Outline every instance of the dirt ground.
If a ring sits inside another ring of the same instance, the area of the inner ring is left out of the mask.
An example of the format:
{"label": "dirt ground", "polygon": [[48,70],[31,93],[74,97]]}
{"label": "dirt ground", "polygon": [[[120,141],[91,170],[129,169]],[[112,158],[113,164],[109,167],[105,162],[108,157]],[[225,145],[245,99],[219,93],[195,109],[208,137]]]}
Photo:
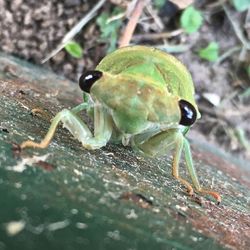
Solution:
{"label": "dirt ground", "polygon": [[[250,59],[249,53],[250,23],[250,11],[238,12],[225,0],[226,9],[217,1],[203,1],[195,1],[195,5],[203,14],[204,22],[199,31],[189,35],[180,30],[180,15],[182,10],[174,8],[166,2],[162,8],[158,9],[152,4],[147,6],[137,26],[132,42],[134,44],[152,45],[166,50],[175,49],[175,54],[188,68],[192,74],[195,85],[198,105],[202,114],[202,119],[197,122],[192,130],[191,135],[198,136],[203,140],[215,143],[226,150],[245,158],[250,159],[250,125],[250,96],[249,92],[250,86],[250,77],[245,69],[249,67]],[[49,1],[43,0],[39,1],[31,0],[14,0],[10,1],[0,0],[0,49],[4,51],[38,64],[59,44],[65,34],[85,15],[93,8],[97,1],[75,0],[67,0],[63,1],[53,0]],[[95,19],[104,12],[111,13],[119,2],[126,6],[127,1],[111,1],[105,3],[96,17],[91,20],[74,39],[83,47],[83,58],[75,59],[64,50],[62,50],[44,65],[48,68],[77,82],[82,72],[88,69],[93,69],[98,62],[105,56],[108,46],[100,37],[101,33]],[[213,63],[203,60],[197,55],[197,51],[213,41],[219,42],[219,60]],[[120,36],[127,22],[127,17],[123,17],[121,27],[118,34]],[[240,37],[240,33],[245,37],[245,44]],[[161,34],[157,39],[153,34]],[[127,8],[122,6],[124,14]],[[163,36],[167,33],[172,35]]]}

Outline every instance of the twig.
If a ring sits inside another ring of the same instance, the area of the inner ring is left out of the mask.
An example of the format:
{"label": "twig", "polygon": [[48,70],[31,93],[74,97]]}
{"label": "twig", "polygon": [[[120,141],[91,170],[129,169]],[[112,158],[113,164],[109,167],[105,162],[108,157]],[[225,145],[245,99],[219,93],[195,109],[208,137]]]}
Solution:
{"label": "twig", "polygon": [[190,45],[185,44],[181,44],[173,45],[165,44],[163,45],[155,46],[155,47],[168,53],[181,53],[186,51],[190,49]]}
{"label": "twig", "polygon": [[247,29],[250,27],[250,7],[247,11],[246,17],[245,20],[244,28]]}
{"label": "twig", "polygon": [[204,114],[205,113],[212,117],[217,118],[217,120],[226,122],[226,124],[228,124],[233,127],[235,126],[235,125],[230,118],[229,120],[228,117],[224,115],[224,113],[218,111],[208,107],[200,104],[199,107],[200,112]]}
{"label": "twig", "polygon": [[202,104],[199,104],[199,109],[201,113],[205,113],[209,115],[225,122],[232,127],[233,127],[237,126],[238,118],[238,117],[242,117],[245,116],[245,117],[249,116],[250,112],[250,110],[248,107],[244,109],[238,110],[230,110],[228,111],[210,108],[209,106],[206,106]]}
{"label": "twig", "polygon": [[164,28],[164,24],[163,23],[156,13],[156,9],[155,11],[152,7],[152,5],[147,5],[145,6],[147,11],[151,16],[161,32]]}
{"label": "twig", "polygon": [[246,136],[245,130],[241,129],[243,128],[237,127],[235,129],[235,133],[238,140],[245,149],[250,152],[250,143]]}
{"label": "twig", "polygon": [[135,35],[134,35],[132,39],[133,41],[150,40],[155,40],[169,38],[180,35],[180,34],[184,32],[183,31],[182,29],[179,29],[175,30],[171,32],[154,33],[141,34]]}
{"label": "twig", "polygon": [[220,7],[228,1],[229,0],[219,0],[221,1],[216,1],[212,3],[208,3],[207,6],[209,9],[214,9],[212,8]]}
{"label": "twig", "polygon": [[222,5],[225,12],[227,16],[227,17],[231,23],[235,33],[238,38],[241,42],[244,47],[248,50],[250,50],[250,43],[245,37],[242,31],[240,26],[237,21],[232,18],[232,13],[230,9],[224,4]]}
{"label": "twig", "polygon": [[240,46],[236,46],[234,47],[233,47],[229,49],[223,54],[218,58],[214,65],[215,67],[217,66],[224,60],[228,57],[232,55],[234,53],[241,50],[241,47]]}
{"label": "twig", "polygon": [[69,31],[64,37],[61,42],[57,47],[56,49],[51,52],[48,56],[41,61],[41,63],[45,63],[47,61],[52,57],[58,53],[61,49],[63,49],[68,42],[69,41],[88,23],[96,14],[97,11],[103,6],[106,1],[107,0],[100,0],[93,8],[93,9],[88,12],[86,16],[85,16]]}
{"label": "twig", "polygon": [[120,40],[119,44],[119,48],[120,47],[128,46],[134,32],[136,26],[140,17],[146,2],[145,0],[138,0],[133,11],[129,21]]}

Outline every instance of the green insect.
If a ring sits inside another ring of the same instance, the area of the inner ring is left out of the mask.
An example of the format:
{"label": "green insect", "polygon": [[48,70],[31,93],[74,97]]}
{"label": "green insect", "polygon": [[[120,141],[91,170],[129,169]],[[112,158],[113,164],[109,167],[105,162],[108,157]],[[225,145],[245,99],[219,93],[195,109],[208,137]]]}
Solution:
{"label": "green insect", "polygon": [[[158,49],[142,46],[131,46],[118,49],[105,57],[99,64],[94,71],[89,71],[80,77],[79,84],[84,93],[84,102],[70,110],[64,109],[55,116],[48,132],[44,139],[39,144],[32,141],[26,141],[21,144],[21,148],[31,147],[38,148],[46,148],[52,139],[58,125],[61,121],[74,137],[80,141],[86,149],[98,149],[104,146],[110,141],[121,142],[124,146],[129,145],[143,153],[150,156],[161,155],[172,149],[173,151],[172,174],[177,179],[187,188],[189,194],[193,195],[193,189],[191,184],[179,176],[179,161],[183,150],[187,167],[196,191],[213,196],[219,203],[221,199],[220,195],[215,191],[203,189],[200,185],[193,164],[189,144],[185,136],[190,127],[200,116],[194,97],[194,88],[191,76],[185,66],[174,57]],[[94,108],[94,135],[78,115],[81,110]]]}

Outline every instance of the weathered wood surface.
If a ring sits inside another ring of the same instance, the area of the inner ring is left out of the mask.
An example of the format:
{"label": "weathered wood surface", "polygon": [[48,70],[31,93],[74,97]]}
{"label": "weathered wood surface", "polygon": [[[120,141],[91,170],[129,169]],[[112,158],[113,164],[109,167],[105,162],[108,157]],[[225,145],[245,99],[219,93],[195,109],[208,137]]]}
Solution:
{"label": "weathered wood surface", "polygon": [[[1,54],[0,59],[0,190],[1,197],[0,205],[0,250],[26,249],[144,249],[247,249],[250,245],[250,196],[249,191],[250,183],[249,162],[240,162],[217,149],[194,141],[192,145],[195,164],[202,184],[207,187],[212,187],[222,194],[222,204],[218,206],[207,197],[202,199],[202,206],[194,199],[187,196],[184,189],[171,175],[169,156],[155,159],[147,159],[120,145],[109,145],[102,149],[94,151],[85,150],[64,128],[59,128],[55,137],[48,149],[18,151],[17,144],[29,138],[39,140],[44,136],[49,126],[49,119],[64,107],[72,107],[81,101],[81,94],[76,85],[47,71],[24,62]],[[44,113],[32,115],[31,110],[35,108],[43,109]],[[186,175],[183,165],[182,175]]]}

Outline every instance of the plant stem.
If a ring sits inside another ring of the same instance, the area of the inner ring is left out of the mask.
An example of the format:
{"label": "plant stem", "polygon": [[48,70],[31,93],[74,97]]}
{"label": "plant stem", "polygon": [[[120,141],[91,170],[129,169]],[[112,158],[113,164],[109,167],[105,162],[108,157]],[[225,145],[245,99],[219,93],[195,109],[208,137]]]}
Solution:
{"label": "plant stem", "polygon": [[138,0],[136,3],[135,7],[133,11],[129,21],[120,40],[119,44],[119,48],[120,47],[128,46],[132,37],[133,34],[136,26],[141,15],[141,14],[146,2],[145,0]]}
{"label": "plant stem", "polygon": [[100,0],[81,20],[76,24],[72,28],[64,37],[59,45],[45,58],[41,61],[41,63],[45,63],[47,61],[52,57],[56,55],[60,50],[64,48],[68,41],[70,41],[85,25],[95,16],[97,11],[103,6],[106,1],[107,0]]}

